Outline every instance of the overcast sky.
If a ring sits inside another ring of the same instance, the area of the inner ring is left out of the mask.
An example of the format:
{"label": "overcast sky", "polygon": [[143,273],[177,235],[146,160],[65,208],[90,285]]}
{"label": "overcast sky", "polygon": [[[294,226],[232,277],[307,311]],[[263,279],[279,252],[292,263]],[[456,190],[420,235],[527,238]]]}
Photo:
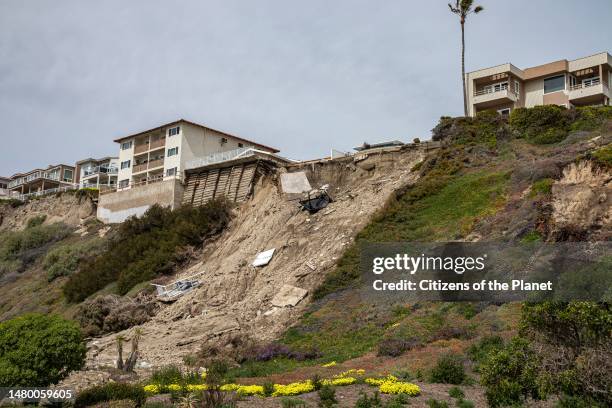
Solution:
{"label": "overcast sky", "polygon": [[[180,118],[191,120],[281,149],[285,156],[302,160],[327,155],[331,148],[347,151],[365,141],[428,139],[433,126],[441,115],[462,115],[460,72],[460,31],[458,19],[448,11],[447,1],[371,0],[260,0],[128,1],[0,0],[0,118],[2,125],[0,149],[0,174],[7,175],[61,162],[69,164],[86,157],[119,153],[112,139]],[[467,71],[509,62],[523,68],[563,58],[572,59],[612,49],[612,4],[611,0],[571,1],[545,0],[481,0],[486,11],[469,19],[467,26]]]}

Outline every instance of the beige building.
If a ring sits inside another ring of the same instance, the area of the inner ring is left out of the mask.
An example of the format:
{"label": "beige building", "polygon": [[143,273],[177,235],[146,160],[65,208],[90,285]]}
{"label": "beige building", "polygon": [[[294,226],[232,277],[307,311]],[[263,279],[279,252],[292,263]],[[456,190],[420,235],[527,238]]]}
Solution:
{"label": "beige building", "polygon": [[12,176],[8,185],[8,189],[12,192],[18,194],[23,198],[32,195],[39,195],[68,189],[72,189],[76,187],[75,182],[75,167],[63,164],[49,166],[45,169],[35,169],[25,173],[18,173]]}
{"label": "beige building", "polygon": [[180,178],[181,173],[185,168],[185,163],[213,154],[232,151],[244,148],[253,148],[267,152],[275,153],[279,150],[185,120],[179,120],[159,126],[155,128],[120,138],[114,141],[120,144],[118,179],[118,190],[121,190],[158,181]]}
{"label": "beige building", "polygon": [[608,52],[601,53],[574,60],[560,60],[522,70],[509,63],[467,73],[466,80],[469,116],[473,116],[484,110],[495,110],[506,116],[515,108],[552,104],[574,107],[590,105],[611,105],[610,85],[612,81],[612,58]]}

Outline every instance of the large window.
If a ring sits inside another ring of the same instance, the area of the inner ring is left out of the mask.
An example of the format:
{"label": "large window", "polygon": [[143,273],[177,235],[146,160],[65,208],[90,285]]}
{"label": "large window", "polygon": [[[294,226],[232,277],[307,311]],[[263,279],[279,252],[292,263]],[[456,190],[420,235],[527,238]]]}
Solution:
{"label": "large window", "polygon": [[566,89],[565,88],[565,75],[560,75],[558,76],[552,77],[544,79],[544,93],[549,93],[558,91]]}
{"label": "large window", "polygon": [[128,186],[129,186],[129,179],[123,179],[125,180],[120,180],[118,184],[119,188],[124,188]]}
{"label": "large window", "polygon": [[129,160],[121,162],[121,169],[130,168],[131,161]]}
{"label": "large window", "polygon": [[168,157],[173,156],[178,154],[178,147],[174,147],[169,149],[168,148],[167,155]]}
{"label": "large window", "polygon": [[132,146],[132,141],[130,140],[131,141],[121,143],[121,150],[126,150],[131,148]]}
{"label": "large window", "polygon": [[70,169],[64,169],[63,177],[63,181],[70,182],[74,181],[73,180],[73,171]]}
{"label": "large window", "polygon": [[166,176],[175,176],[177,173],[177,167],[173,167],[175,168],[170,168],[166,170]]}

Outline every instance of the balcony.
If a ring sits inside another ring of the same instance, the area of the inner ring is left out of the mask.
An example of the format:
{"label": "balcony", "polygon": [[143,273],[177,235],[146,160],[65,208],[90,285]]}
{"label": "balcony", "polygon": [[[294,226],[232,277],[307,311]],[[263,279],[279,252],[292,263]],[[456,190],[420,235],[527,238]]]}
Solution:
{"label": "balcony", "polygon": [[134,154],[137,154],[145,152],[149,150],[149,146],[148,143],[142,143],[144,144],[139,144],[135,145],[134,150]]}
{"label": "balcony", "polygon": [[484,108],[504,103],[514,103],[518,101],[519,97],[518,93],[515,92],[509,88],[507,82],[498,86],[491,88],[486,87],[482,89],[474,91],[473,104],[479,108]]}
{"label": "balcony", "polygon": [[160,148],[165,146],[165,138],[164,138],[153,141],[151,141],[150,145],[149,150],[152,150]]}
{"label": "balcony", "polygon": [[601,82],[599,77],[595,77],[581,81],[581,83],[570,86],[569,93],[569,100],[574,103],[581,104],[598,103],[605,96],[609,97],[609,89]]}
{"label": "balcony", "polygon": [[137,173],[142,172],[147,170],[147,162],[140,164],[135,164],[133,167],[133,173]]}
{"label": "balcony", "polygon": [[165,146],[165,137],[160,137],[162,138],[151,140],[145,140],[141,143],[137,143],[134,148],[134,155],[138,154],[163,147]]}
{"label": "balcony", "polygon": [[158,158],[160,159],[157,159],[149,161],[148,166],[148,168],[149,170],[160,167],[163,167],[164,163],[164,159],[162,158]]}
{"label": "balcony", "polygon": [[88,177],[93,175],[102,174],[108,174],[112,175],[114,174],[118,174],[118,169],[117,167],[97,166],[92,168],[84,170],[84,177]]}

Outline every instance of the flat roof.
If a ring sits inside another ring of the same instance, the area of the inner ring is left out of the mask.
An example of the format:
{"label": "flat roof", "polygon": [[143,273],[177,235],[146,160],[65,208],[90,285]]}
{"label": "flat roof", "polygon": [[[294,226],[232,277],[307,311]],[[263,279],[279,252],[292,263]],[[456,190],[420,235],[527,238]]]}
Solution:
{"label": "flat roof", "polygon": [[10,179],[12,179],[16,177],[23,176],[30,174],[37,171],[47,171],[61,166],[66,167],[73,168],[74,170],[74,166],[70,165],[62,164],[59,164],[55,165],[50,165],[46,168],[45,169],[39,168],[34,169],[27,172],[21,173],[16,173],[11,176]]}
{"label": "flat roof", "polygon": [[83,163],[91,161],[96,162],[97,162],[114,159],[118,159],[118,157],[114,157],[106,156],[108,157],[97,158],[99,159],[91,158],[87,158],[76,162],[77,165]]}
{"label": "flat roof", "polygon": [[183,119],[178,119],[178,120],[171,122],[146,130],[133,134],[116,139],[113,141],[118,143],[126,139],[131,138],[151,132],[158,130],[181,123],[186,123],[203,129],[210,130],[214,131],[241,141],[249,143],[270,150],[275,153],[281,152],[278,149],[261,144],[229,133],[215,129],[190,121]]}

